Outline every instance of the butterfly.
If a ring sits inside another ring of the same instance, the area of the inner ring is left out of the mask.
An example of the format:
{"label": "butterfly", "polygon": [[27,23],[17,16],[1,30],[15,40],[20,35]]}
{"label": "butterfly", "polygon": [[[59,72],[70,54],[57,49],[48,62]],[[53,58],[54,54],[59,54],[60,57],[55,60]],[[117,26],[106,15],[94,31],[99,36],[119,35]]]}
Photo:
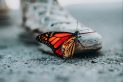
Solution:
{"label": "butterfly", "polygon": [[72,57],[75,51],[75,46],[76,48],[77,43],[79,43],[78,37],[79,39],[80,35],[79,37],[79,31],[74,32],[76,33],[64,32],[49,32],[43,33],[41,34],[36,37],[36,40],[44,44],[45,44],[50,47],[55,54],[62,57],[69,58],[67,57]]}

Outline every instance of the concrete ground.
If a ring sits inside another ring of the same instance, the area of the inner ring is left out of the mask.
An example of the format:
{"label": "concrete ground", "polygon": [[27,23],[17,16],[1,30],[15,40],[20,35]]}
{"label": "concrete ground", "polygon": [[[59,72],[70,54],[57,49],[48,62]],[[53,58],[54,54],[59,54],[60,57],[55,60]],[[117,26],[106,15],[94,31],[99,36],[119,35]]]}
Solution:
{"label": "concrete ground", "polygon": [[123,34],[122,26],[123,28],[122,21],[122,10],[121,3],[116,3],[112,4],[102,4],[96,5],[94,4],[90,6],[88,5],[83,5],[81,4],[77,5],[73,5],[66,7],[71,13],[73,16],[86,25],[93,28],[103,36],[103,48],[99,53],[95,53],[81,54],[79,54],[84,56],[77,56],[72,59],[62,59],[53,55],[50,55],[46,53],[44,53],[39,50],[38,50],[37,46],[34,41],[33,41],[28,37],[30,36],[25,36],[25,35],[19,24],[20,20],[19,12],[15,11],[9,14],[11,15],[9,22],[11,22],[10,24],[6,23],[4,23],[8,25],[0,25],[0,82],[123,82],[123,50],[122,46],[123,38],[122,32]]}

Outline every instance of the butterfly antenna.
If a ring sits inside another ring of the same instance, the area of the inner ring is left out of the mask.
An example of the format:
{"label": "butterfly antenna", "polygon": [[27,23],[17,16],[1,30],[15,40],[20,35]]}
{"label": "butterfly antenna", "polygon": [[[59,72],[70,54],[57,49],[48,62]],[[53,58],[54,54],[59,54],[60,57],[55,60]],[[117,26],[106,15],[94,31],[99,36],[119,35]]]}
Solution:
{"label": "butterfly antenna", "polygon": [[79,31],[78,26],[78,19],[77,22],[76,31],[75,31],[78,36]]}
{"label": "butterfly antenna", "polygon": [[79,32],[78,25],[78,19],[77,21],[76,30],[77,34]]}
{"label": "butterfly antenna", "polygon": [[77,24],[76,31],[78,31],[78,21],[77,19]]}

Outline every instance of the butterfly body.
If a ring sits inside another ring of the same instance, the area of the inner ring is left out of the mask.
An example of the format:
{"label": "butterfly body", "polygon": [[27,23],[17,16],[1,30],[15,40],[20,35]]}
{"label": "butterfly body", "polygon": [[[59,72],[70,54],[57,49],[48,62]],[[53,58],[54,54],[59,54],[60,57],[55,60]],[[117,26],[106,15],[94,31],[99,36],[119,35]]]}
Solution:
{"label": "butterfly body", "polygon": [[42,43],[47,45],[48,46],[52,49],[54,53],[62,57],[72,57],[74,53],[77,41],[78,41],[78,36],[79,32],[77,30],[75,33],[65,32],[48,32],[41,34],[36,37],[36,40]]}

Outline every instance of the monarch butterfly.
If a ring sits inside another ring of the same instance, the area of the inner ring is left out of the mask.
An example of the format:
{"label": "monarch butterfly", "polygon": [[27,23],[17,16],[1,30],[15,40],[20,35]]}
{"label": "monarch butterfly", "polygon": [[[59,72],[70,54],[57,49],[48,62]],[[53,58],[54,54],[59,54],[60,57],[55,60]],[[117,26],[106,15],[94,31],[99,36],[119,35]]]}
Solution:
{"label": "monarch butterfly", "polygon": [[87,34],[85,33],[79,33],[79,31],[74,32],[76,33],[64,32],[49,32],[43,33],[37,36],[36,39],[38,41],[45,44],[50,47],[55,54],[62,57],[69,58],[67,57],[72,57],[74,53],[76,45],[78,44],[76,43],[80,43],[79,40],[80,37],[79,34]]}

